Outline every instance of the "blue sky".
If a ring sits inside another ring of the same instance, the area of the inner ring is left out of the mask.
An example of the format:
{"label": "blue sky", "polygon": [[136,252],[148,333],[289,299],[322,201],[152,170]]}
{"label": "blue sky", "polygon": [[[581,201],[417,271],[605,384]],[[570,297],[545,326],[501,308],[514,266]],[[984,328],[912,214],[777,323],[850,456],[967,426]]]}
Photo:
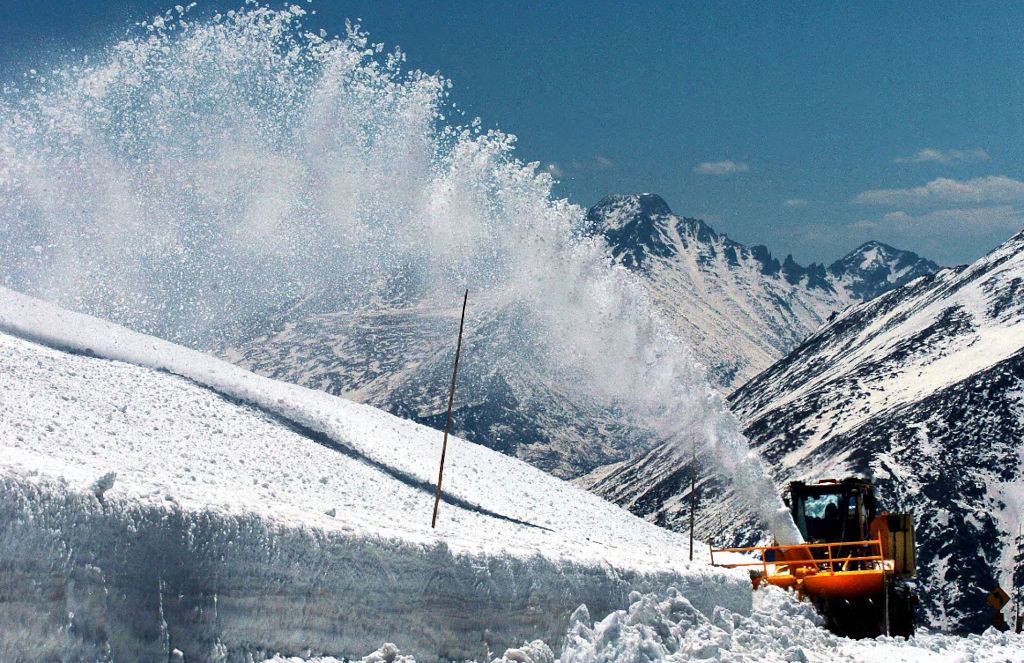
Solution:
{"label": "blue sky", "polygon": [[[806,3],[496,2],[314,2],[308,26],[341,32],[346,18],[359,18],[374,40],[402,47],[412,67],[441,72],[454,81],[453,99],[470,115],[518,135],[520,158],[541,162],[560,178],[556,192],[586,206],[608,193],[649,191],[661,194],[678,214],[703,217],[719,230],[746,244],[765,244],[776,254],[792,253],[801,262],[833,260],[866,239],[879,239],[948,264],[973,260],[1024,227],[1024,122],[1024,4],[915,2]],[[122,36],[134,24],[175,4],[151,0],[54,2],[47,0],[0,1],[0,78],[11,81],[28,67],[45,68],[66,59],[71,48],[93,50]],[[199,1],[197,13],[235,7],[239,2]]]}

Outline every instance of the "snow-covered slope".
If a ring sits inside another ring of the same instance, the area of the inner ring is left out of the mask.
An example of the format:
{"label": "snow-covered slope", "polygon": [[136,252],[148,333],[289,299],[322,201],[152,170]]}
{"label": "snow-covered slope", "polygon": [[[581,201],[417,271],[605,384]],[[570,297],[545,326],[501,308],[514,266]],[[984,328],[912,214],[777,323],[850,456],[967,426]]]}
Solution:
{"label": "snow-covered slope", "polygon": [[749,435],[781,478],[806,476],[814,472],[867,474],[877,481],[887,504],[914,512],[917,523],[924,609],[931,624],[978,629],[988,622],[990,611],[983,598],[997,584],[1012,588],[1014,541],[1024,513],[1024,239],[1022,232],[967,268],[942,272],[844,313],[786,358],[739,391],[732,402]]}
{"label": "snow-covered slope", "polygon": [[803,268],[789,256],[781,263],[763,246],[747,247],[721,235],[700,220],[674,215],[662,198],[653,194],[607,196],[587,212],[587,231],[606,237],[616,262],[639,273],[654,301],[682,338],[688,338],[709,370],[711,381],[728,393],[789,352],[833,313],[940,268],[934,263],[878,242],[866,243],[830,266],[814,264]]}
{"label": "snow-covered slope", "polygon": [[450,439],[438,529],[429,526],[440,441],[435,430],[320,392],[263,378],[207,356],[0,289],[0,568],[4,569],[4,598],[0,603],[0,660],[167,660],[176,648],[189,660],[236,660],[265,653],[326,652],[340,657],[365,654],[388,638],[424,660],[477,658],[538,636],[558,645],[569,613],[582,602],[602,614],[623,604],[630,590],[677,587],[709,616],[717,605],[749,614],[750,593],[744,576],[688,564],[686,541],[519,461],[456,438]]}
{"label": "snow-covered slope", "polygon": [[[879,487],[881,501],[890,511],[909,510],[916,519],[923,618],[936,627],[978,631],[990,622],[991,611],[983,597],[997,584],[1011,589],[1016,537],[1024,512],[1024,232],[970,266],[927,276],[840,314],[786,357],[736,392],[729,400],[754,448],[764,457],[780,486],[790,480],[855,475],[872,477]],[[607,468],[589,478],[592,488],[649,518],[682,529],[688,516],[689,466],[666,449],[654,449],[644,462]],[[701,514],[702,534],[721,540],[751,540],[752,521],[735,517],[739,506],[713,478],[705,478]]]}

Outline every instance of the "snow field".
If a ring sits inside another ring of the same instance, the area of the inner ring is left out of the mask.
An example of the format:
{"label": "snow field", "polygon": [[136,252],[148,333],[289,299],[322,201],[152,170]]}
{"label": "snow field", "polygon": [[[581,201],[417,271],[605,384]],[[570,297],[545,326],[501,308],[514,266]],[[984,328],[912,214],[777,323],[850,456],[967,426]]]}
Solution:
{"label": "snow field", "polygon": [[[906,339],[936,326],[944,313],[957,308],[969,315],[971,329],[950,339],[942,339],[940,349],[905,358],[884,381],[876,381],[858,400],[859,411],[848,414],[838,426],[826,428],[832,436],[852,429],[879,413],[923,398],[1004,360],[1022,349],[1021,316],[1014,308],[997,315],[990,310],[1001,294],[1014,295],[1014,277],[1021,272],[1024,255],[1020,250],[1023,238],[1015,236],[964,270],[942,270],[927,289],[881,314],[854,337],[823,358],[824,369],[799,387],[749,413],[748,420],[756,420],[770,407],[777,407],[794,402],[856,365],[890,357]],[[863,307],[877,306],[877,301],[844,310],[838,320],[856,313]]]}

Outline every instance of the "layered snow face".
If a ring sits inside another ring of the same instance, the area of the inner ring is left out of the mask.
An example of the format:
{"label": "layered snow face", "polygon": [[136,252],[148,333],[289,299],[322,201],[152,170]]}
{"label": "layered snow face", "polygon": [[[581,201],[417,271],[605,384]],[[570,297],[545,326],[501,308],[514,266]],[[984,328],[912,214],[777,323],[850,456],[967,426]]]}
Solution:
{"label": "layered snow face", "polygon": [[176,648],[190,660],[235,660],[258,652],[364,654],[387,637],[424,660],[478,658],[535,636],[559,644],[569,613],[581,602],[609,612],[635,587],[655,589],[675,584],[709,615],[717,604],[742,612],[749,609],[749,582],[741,575],[688,564],[685,539],[636,519],[620,509],[513,459],[458,439],[450,439],[438,530],[429,527],[440,439],[436,431],[325,394],[261,378],[201,354],[5,291],[0,306],[0,402],[1,548],[12,600],[0,602],[3,660],[98,659],[110,651],[116,660],[164,660]]}
{"label": "layered snow face", "polygon": [[763,246],[748,248],[714,231],[701,220],[676,216],[661,198],[652,194],[607,196],[587,213],[588,230],[607,239],[616,262],[641,274],[641,279],[662,314],[680,336],[690,340],[715,384],[726,393],[741,385],[793,349],[833,313],[939,269],[936,264],[878,242],[869,242],[828,267],[821,265],[800,266],[789,257],[780,264]]}
{"label": "layered snow face", "polygon": [[294,655],[322,652],[341,658],[362,655],[388,639],[423,661],[484,659],[487,654],[538,636],[558,647],[563,637],[568,615],[580,602],[595,606],[602,615],[622,604],[632,589],[659,590],[676,584],[710,615],[718,604],[749,611],[749,583],[706,568],[689,572],[639,573],[607,564],[576,563],[547,556],[542,548],[524,557],[500,549],[461,555],[442,543],[418,544],[397,538],[280,525],[255,513],[234,516],[219,509],[194,510],[173,504],[152,504],[109,496],[101,504],[87,487],[27,471],[28,476],[14,476],[6,466],[0,484],[0,536],[5,598],[0,604],[0,659],[7,661],[72,660],[167,661],[177,649],[190,661],[239,661],[279,653]]}

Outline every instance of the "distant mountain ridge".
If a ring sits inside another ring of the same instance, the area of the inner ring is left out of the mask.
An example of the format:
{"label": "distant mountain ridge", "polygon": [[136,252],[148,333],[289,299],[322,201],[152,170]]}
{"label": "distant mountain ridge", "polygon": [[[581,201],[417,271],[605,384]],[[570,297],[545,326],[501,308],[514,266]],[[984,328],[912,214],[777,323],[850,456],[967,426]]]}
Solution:
{"label": "distant mountain ridge", "polygon": [[802,267],[789,255],[781,262],[764,246],[747,247],[719,233],[699,219],[675,215],[660,195],[646,194],[607,196],[589,210],[584,221],[584,232],[605,238],[614,262],[640,274],[652,297],[678,334],[691,341],[715,385],[728,393],[786,354],[832,314],[941,268],[934,262],[878,242],[869,242],[828,266],[815,263]]}
{"label": "distant mountain ridge", "polygon": [[[451,331],[459,326],[459,310],[426,309],[412,304],[390,301],[382,310],[294,315],[278,328],[221,349],[222,357],[254,372],[376,406],[391,413],[439,429],[444,427],[448,392],[455,350]],[[476,300],[471,318],[467,319],[458,377],[458,394],[453,412],[453,434],[528,462],[558,477],[572,478],[605,464],[633,456],[637,449],[653,445],[627,413],[602,409],[572,395],[575,390],[548,379],[520,356],[504,353],[506,335],[514,333],[520,323],[517,311],[491,301]]]}
{"label": "distant mountain ridge", "polygon": [[827,270],[829,276],[840,282],[861,301],[867,301],[922,276],[933,274],[941,270],[939,265],[912,252],[900,250],[878,241],[869,241],[830,265]]}

